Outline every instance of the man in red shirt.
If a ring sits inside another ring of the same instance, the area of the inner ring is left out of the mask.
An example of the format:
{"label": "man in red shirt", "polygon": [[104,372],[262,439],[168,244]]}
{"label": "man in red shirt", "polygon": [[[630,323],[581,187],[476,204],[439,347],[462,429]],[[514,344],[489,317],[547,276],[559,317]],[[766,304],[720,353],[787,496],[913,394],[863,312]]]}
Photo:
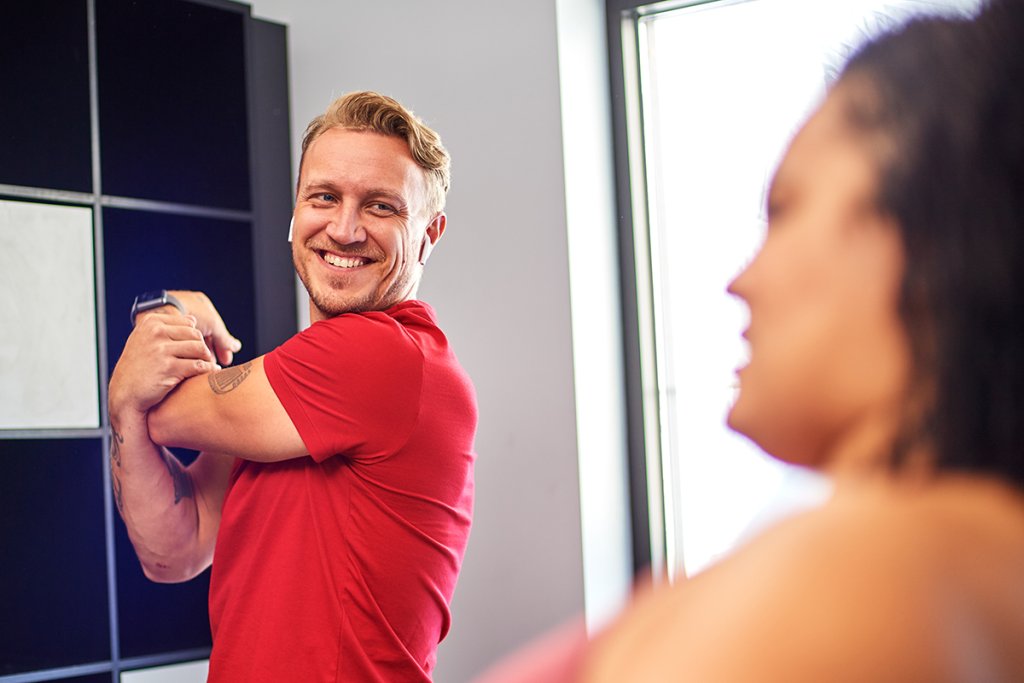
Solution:
{"label": "man in red shirt", "polygon": [[[437,135],[395,100],[366,91],[341,97],[306,128],[294,216],[292,250],[297,273],[309,293],[311,326],[265,356],[223,370],[239,347],[206,297],[189,291],[137,299],[135,327],[111,378],[109,397],[112,478],[116,501],[147,577],[170,583],[190,579],[213,563],[209,604],[213,637],[209,681],[430,681],[438,644],[450,627],[449,607],[469,533],[472,509],[473,440],[477,418],[474,392],[428,305],[415,299],[423,267],[446,226],[444,202],[449,182],[449,158]],[[202,453],[186,468],[163,446],[182,446]]]}

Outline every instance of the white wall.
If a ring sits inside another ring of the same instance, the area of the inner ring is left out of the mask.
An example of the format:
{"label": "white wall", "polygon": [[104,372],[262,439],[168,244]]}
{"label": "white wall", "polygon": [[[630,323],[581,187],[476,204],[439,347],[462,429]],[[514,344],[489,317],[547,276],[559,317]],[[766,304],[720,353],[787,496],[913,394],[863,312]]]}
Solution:
{"label": "white wall", "polygon": [[448,231],[431,259],[420,294],[437,308],[443,326],[476,385],[480,404],[475,525],[454,603],[454,629],[441,648],[435,679],[445,683],[466,681],[487,664],[533,634],[583,611],[583,584],[565,204],[554,0],[351,0],[255,0],[253,15],[288,24],[294,157],[304,125],[336,95],[355,89],[375,89],[398,98],[440,132],[453,158],[453,184],[448,203]]}

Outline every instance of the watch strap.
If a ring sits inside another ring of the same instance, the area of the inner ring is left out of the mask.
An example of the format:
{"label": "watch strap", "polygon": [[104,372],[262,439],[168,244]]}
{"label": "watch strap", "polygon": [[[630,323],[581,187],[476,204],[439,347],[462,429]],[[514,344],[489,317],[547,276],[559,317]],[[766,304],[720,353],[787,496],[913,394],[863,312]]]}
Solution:
{"label": "watch strap", "polygon": [[177,308],[182,314],[186,314],[187,312],[184,306],[177,298],[170,294],[165,290],[156,290],[143,293],[136,296],[131,309],[130,318],[132,326],[134,327],[136,318],[139,313],[161,307],[167,305],[171,305]]}

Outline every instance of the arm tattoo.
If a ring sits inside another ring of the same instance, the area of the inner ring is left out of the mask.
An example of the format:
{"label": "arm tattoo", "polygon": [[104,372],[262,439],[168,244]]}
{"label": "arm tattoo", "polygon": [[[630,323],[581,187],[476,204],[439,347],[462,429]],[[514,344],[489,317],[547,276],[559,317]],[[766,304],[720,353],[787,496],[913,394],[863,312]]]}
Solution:
{"label": "arm tattoo", "polygon": [[124,442],[124,437],[117,430],[115,425],[111,421],[110,430],[110,467],[111,479],[115,503],[119,512],[123,516],[124,511],[123,490],[122,483],[115,467],[120,471],[121,465],[120,447]]}
{"label": "arm tattoo", "polygon": [[123,491],[122,484],[118,475],[111,468],[113,492],[116,505],[119,512],[123,518],[124,510]]}
{"label": "arm tattoo", "polygon": [[110,431],[111,438],[110,441],[110,456],[113,464],[116,464],[119,469],[121,466],[120,447],[124,442],[124,437],[116,430],[116,426],[111,422]]}
{"label": "arm tattoo", "polygon": [[214,393],[219,394],[227,393],[237,388],[249,375],[251,371],[252,362],[251,361],[239,366],[225,369],[208,375],[208,379],[210,386]]}
{"label": "arm tattoo", "polygon": [[177,505],[184,498],[193,498],[193,483],[190,474],[184,469],[179,461],[172,455],[166,451],[162,451],[162,456],[166,466],[174,484],[174,503]]}

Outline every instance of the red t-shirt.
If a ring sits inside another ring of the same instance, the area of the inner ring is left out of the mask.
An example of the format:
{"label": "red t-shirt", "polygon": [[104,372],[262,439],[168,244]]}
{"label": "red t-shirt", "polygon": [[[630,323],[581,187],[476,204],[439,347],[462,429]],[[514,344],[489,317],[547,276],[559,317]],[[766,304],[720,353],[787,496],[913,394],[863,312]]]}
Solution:
{"label": "red t-shirt", "polygon": [[469,534],[473,499],[473,441],[477,419],[474,391],[426,304],[410,300],[385,311],[343,315],[316,323],[264,357],[264,368],[271,385],[312,455],[276,463],[237,462],[224,504],[211,579],[210,612],[213,644],[209,682],[253,682],[430,681],[438,644],[449,630],[451,600]]}

